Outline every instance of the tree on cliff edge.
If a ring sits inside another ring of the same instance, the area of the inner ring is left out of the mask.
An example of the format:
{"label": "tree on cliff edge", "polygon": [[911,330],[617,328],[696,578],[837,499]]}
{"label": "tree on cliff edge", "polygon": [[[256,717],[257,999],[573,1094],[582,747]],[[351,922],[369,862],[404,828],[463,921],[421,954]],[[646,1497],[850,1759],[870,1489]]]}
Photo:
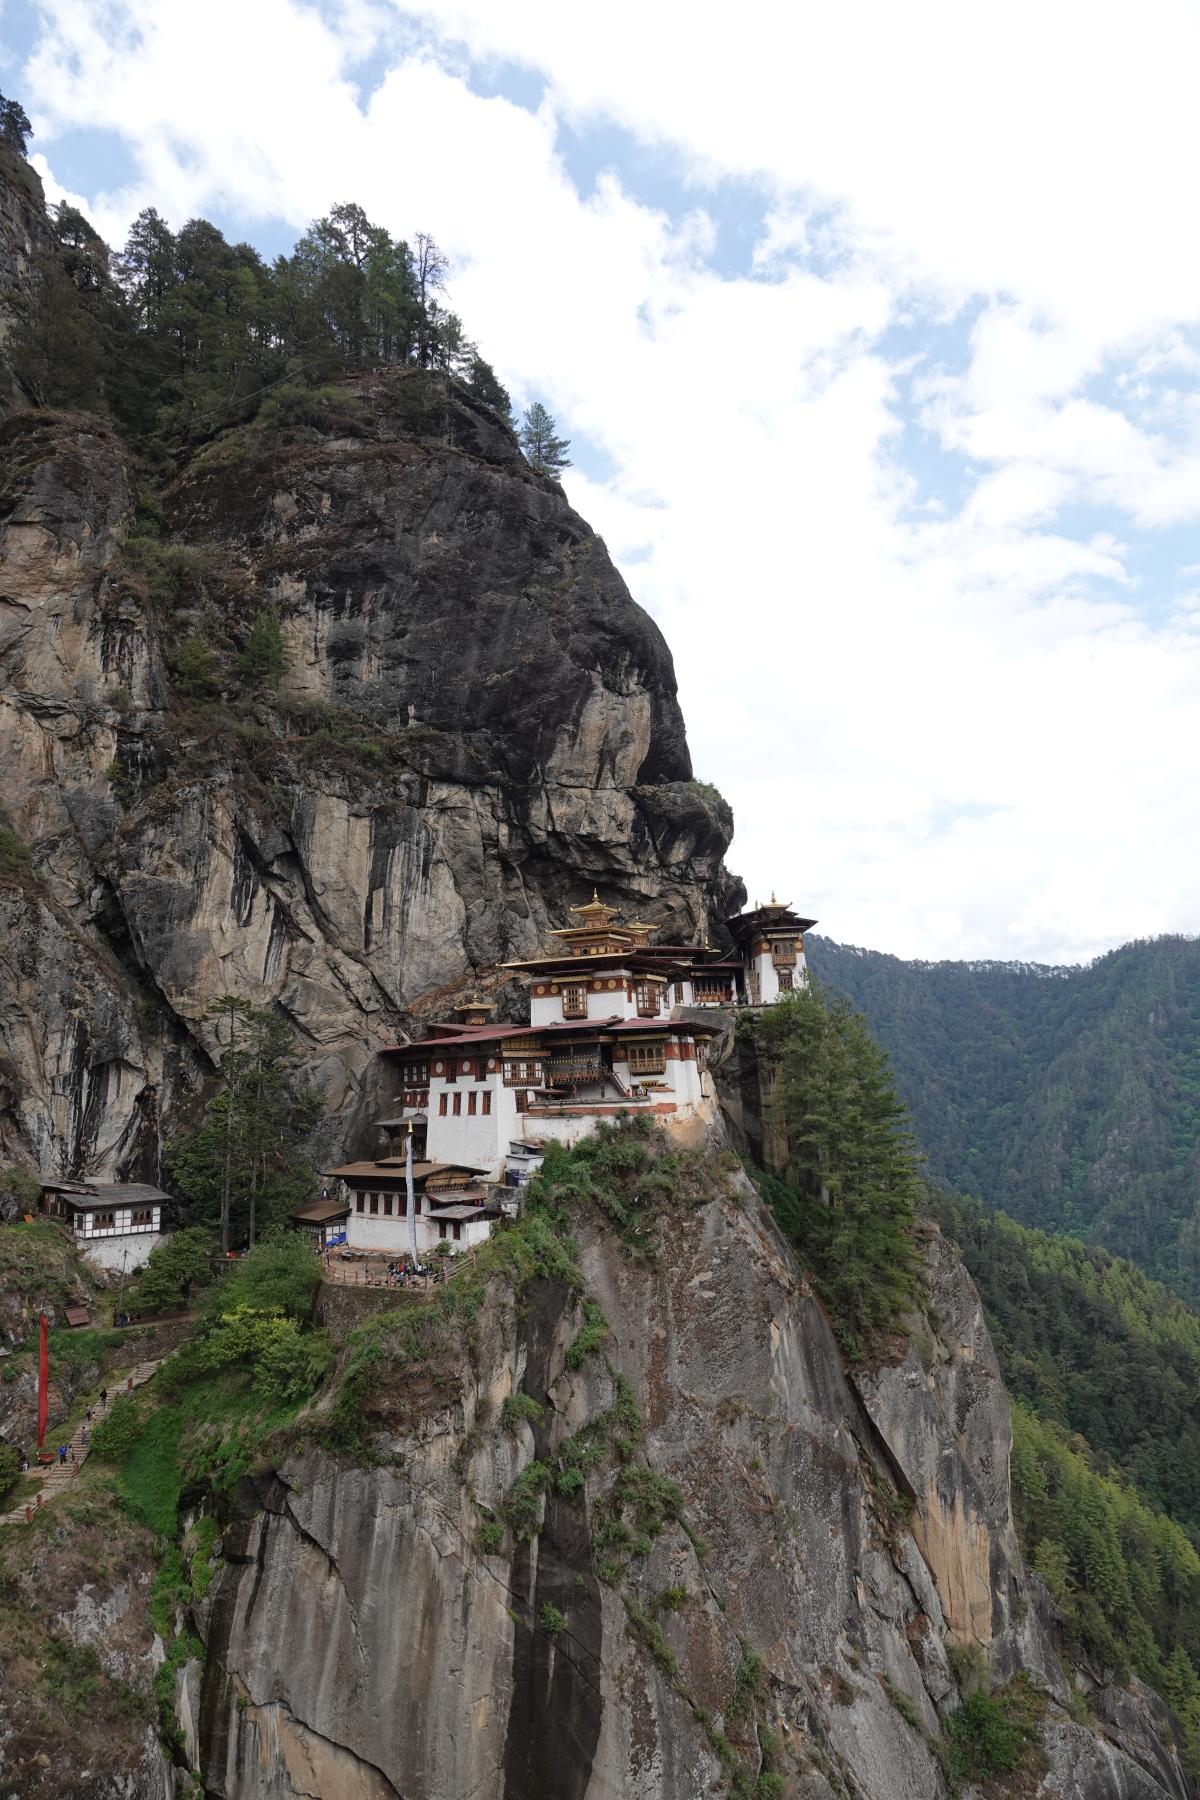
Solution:
{"label": "tree on cliff edge", "polygon": [[0,94],[0,141],[22,156],[26,155],[28,137],[33,134],[31,123],[21,104]]}
{"label": "tree on cliff edge", "polygon": [[556,422],[540,402],[534,402],[526,411],[518,440],[532,468],[539,473],[555,476],[571,465],[567,452],[571,442],[556,436]]}
{"label": "tree on cliff edge", "polygon": [[752,1026],[774,1075],[778,1121],[786,1133],[788,1160],[783,1179],[767,1178],[763,1188],[779,1222],[812,1270],[845,1345],[856,1351],[864,1334],[898,1327],[918,1296],[918,1261],[911,1234],[923,1188],[907,1115],[895,1092],[887,1060],[863,1021],[842,1001],[828,1007],[806,990],[778,1002],[758,1015]]}

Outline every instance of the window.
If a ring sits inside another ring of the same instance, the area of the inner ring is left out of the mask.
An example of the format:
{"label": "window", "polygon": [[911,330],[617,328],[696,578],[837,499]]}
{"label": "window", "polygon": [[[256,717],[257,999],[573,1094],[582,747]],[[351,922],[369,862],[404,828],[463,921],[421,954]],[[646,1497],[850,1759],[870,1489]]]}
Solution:
{"label": "window", "polygon": [[371,1192],[369,1196],[369,1213],[375,1216],[378,1212],[379,1194],[376,1192]]}
{"label": "window", "polygon": [[462,1094],[457,1092],[453,1097],[453,1115],[457,1117],[461,1116],[462,1106]]}
{"label": "window", "polygon": [[677,980],[674,985],[674,998],[676,1006],[684,1003],[685,986],[683,980]]}
{"label": "window", "polygon": [[131,1217],[131,1228],[136,1229],[152,1228],[154,1222],[153,1208],[146,1206],[132,1208]]}
{"label": "window", "polygon": [[468,1115],[473,1116],[477,1113],[477,1093],[473,1091],[468,1094]]}
{"label": "window", "polygon": [[462,1224],[458,1220],[452,1223],[452,1233],[454,1241],[461,1241],[462,1233]]}
{"label": "window", "polygon": [[446,1117],[448,1110],[448,1096],[444,1092],[439,1095],[439,1116]]}
{"label": "window", "polygon": [[482,1095],[482,1112],[484,1116],[490,1115],[492,1108],[492,1095],[490,1090],[485,1090]]}
{"label": "window", "polygon": [[361,1191],[355,1194],[355,1209],[358,1214],[362,1214],[364,1210],[364,1195]]}
{"label": "window", "polygon": [[658,991],[656,984],[646,981],[640,981],[635,984],[635,996],[638,1015],[656,1017],[659,1011]]}
{"label": "window", "polygon": [[695,1046],[697,1067],[702,1072],[707,1066],[707,1045],[702,1041],[697,1041]]}
{"label": "window", "polygon": [[581,985],[572,985],[561,988],[563,1018],[587,1018],[587,1006],[586,989]]}
{"label": "window", "polygon": [[543,1072],[540,1060],[532,1059],[509,1059],[504,1062],[504,1081],[506,1086],[524,1087],[531,1085],[541,1085],[543,1078]]}
{"label": "window", "polygon": [[710,978],[697,980],[694,988],[696,1003],[719,1003],[729,999],[729,988],[726,982]]}
{"label": "window", "polygon": [[665,1072],[665,1046],[661,1043],[653,1044],[631,1044],[628,1054],[631,1074],[656,1074]]}
{"label": "window", "polygon": [[779,989],[783,991],[793,991],[793,971],[789,968],[778,968],[777,972]]}
{"label": "window", "polygon": [[93,1230],[110,1230],[115,1229],[115,1213],[111,1211],[96,1211],[91,1214]]}
{"label": "window", "polygon": [[384,1216],[392,1217],[392,1197],[390,1193],[383,1194],[383,1210]]}
{"label": "window", "polygon": [[438,1232],[439,1240],[444,1241],[446,1237],[447,1222],[444,1220],[438,1220]]}

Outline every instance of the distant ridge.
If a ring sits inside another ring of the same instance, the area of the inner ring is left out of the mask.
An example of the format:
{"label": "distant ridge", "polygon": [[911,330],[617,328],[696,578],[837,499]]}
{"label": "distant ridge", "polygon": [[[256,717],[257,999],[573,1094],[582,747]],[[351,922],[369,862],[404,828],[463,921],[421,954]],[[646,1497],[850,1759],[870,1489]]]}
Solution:
{"label": "distant ridge", "polygon": [[1200,1299],[1200,939],[1177,935],[1132,942],[1085,965],[1062,967],[1032,963],[911,961],[814,936],[807,939],[810,964],[818,978],[862,1010],[888,1053],[934,1177],[1045,1230],[1066,1232],[1128,1257],[1193,1303]]}

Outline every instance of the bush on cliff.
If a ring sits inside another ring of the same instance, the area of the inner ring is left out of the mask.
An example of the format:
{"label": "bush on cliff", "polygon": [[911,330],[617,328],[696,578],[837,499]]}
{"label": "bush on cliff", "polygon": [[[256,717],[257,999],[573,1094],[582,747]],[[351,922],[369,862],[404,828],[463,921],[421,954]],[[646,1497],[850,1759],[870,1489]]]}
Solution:
{"label": "bush on cliff", "polygon": [[915,1147],[884,1056],[863,1021],[843,1001],[827,1006],[813,993],[805,990],[779,1002],[742,1026],[754,1032],[775,1076],[775,1101],[787,1143],[787,1169],[781,1178],[764,1177],[763,1188],[781,1226],[796,1243],[848,1347],[855,1348],[863,1333],[897,1328],[918,1297],[918,1259],[911,1233],[923,1189]]}

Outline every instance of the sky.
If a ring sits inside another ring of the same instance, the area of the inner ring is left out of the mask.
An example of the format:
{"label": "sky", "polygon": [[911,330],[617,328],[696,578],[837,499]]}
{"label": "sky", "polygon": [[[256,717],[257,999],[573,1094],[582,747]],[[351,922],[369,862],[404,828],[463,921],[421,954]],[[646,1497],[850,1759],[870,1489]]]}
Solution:
{"label": "sky", "polygon": [[776,891],[837,939],[913,957],[1082,961],[1130,938],[1200,930],[1200,254],[1194,198],[1200,147],[1200,10],[1190,3],[1045,0],[865,0],[853,7],[770,0],[739,10],[652,0],[319,0],[5,0],[0,7],[0,85],[30,112],[33,158],[53,197],[70,196],[113,244],[148,203],[178,226],[199,213],[268,254],[286,250],[310,219],[351,198],[398,236],[429,229],[452,258],[450,300],[520,406],[541,399],[573,446],[564,486],[672,645],[697,776],[721,788],[737,818],[731,861],[756,900]]}

